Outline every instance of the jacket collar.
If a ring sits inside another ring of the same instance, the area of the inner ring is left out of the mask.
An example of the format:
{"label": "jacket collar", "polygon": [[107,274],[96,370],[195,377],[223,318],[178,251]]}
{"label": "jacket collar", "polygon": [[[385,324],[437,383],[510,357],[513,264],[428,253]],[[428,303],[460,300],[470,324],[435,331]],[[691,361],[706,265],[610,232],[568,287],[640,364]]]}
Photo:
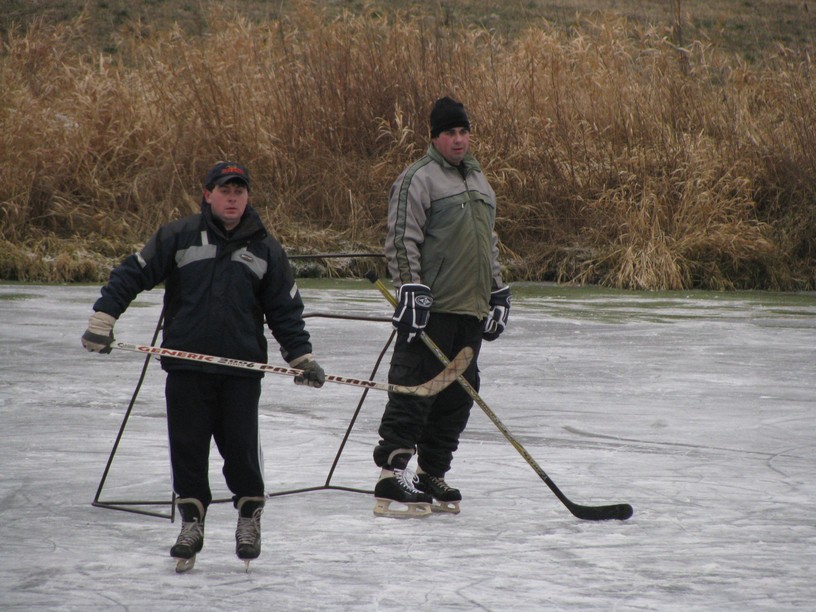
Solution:
{"label": "jacket collar", "polygon": [[206,226],[223,239],[230,241],[237,241],[246,240],[251,238],[258,239],[264,239],[268,234],[258,214],[252,207],[248,205],[239,223],[231,232],[227,232],[221,222],[213,216],[210,204],[202,200],[201,205],[201,212]]}

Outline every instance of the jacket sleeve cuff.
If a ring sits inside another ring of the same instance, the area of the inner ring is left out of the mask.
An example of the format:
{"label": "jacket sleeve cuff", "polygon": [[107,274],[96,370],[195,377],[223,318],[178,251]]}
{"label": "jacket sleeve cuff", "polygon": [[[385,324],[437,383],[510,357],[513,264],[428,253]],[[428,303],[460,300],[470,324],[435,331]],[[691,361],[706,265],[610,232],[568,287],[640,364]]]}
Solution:
{"label": "jacket sleeve cuff", "polygon": [[310,361],[314,360],[313,353],[306,353],[295,358],[288,362],[290,367],[295,368],[300,368],[300,366],[304,365]]}

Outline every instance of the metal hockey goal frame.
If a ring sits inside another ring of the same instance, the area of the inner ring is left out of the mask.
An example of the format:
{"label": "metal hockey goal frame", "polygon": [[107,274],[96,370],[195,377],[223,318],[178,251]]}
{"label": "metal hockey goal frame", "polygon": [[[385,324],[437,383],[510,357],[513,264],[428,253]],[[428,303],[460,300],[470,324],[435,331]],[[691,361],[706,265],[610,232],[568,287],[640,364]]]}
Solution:
{"label": "metal hockey goal frame", "polygon": [[[121,500],[102,499],[102,494],[117,453],[149,366],[152,355],[147,353],[137,382],[110,452],[91,506],[168,519],[174,523],[176,514],[175,493],[171,491],[170,499],[154,500],[125,499]],[[266,499],[288,495],[327,490],[351,492],[373,495],[373,490],[331,484],[333,476],[369,391],[366,387],[362,392],[336,453],[323,484],[266,493]],[[362,321],[391,322],[390,317],[364,317],[316,312],[303,314],[304,318],[331,318]],[[347,258],[366,257],[384,257],[376,254],[322,254],[314,255],[290,256],[290,259],[321,259],[339,257]],[[369,378],[373,379],[379,368],[383,359],[395,336],[396,332],[392,330],[377,358]],[[163,325],[164,311],[162,310],[150,344],[155,345]],[[232,498],[214,499],[212,503],[229,503]],[[165,510],[150,508],[170,508]]]}

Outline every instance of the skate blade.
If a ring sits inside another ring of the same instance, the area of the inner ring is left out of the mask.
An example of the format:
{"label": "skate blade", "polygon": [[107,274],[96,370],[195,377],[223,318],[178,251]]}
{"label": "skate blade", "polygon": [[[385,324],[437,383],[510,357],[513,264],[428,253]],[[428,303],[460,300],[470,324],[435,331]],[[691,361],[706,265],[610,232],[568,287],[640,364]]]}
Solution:
{"label": "skate blade", "polygon": [[[389,499],[377,498],[375,506],[373,510],[375,516],[380,516],[394,518],[421,518],[431,515],[431,508],[429,503],[420,502],[416,503],[404,503]],[[396,507],[391,506],[396,503]]]}
{"label": "skate blade", "polygon": [[245,572],[250,574],[250,563],[258,558],[260,554],[253,556],[242,556],[236,552],[238,559],[244,562],[245,566]]}
{"label": "skate blade", "polygon": [[431,506],[431,511],[435,513],[444,513],[459,514],[461,510],[460,509],[460,501],[443,501],[435,500],[435,503]]}
{"label": "skate blade", "polygon": [[176,558],[176,567],[175,569],[176,573],[182,573],[186,572],[190,570],[194,567],[196,559],[195,555],[189,558]]}

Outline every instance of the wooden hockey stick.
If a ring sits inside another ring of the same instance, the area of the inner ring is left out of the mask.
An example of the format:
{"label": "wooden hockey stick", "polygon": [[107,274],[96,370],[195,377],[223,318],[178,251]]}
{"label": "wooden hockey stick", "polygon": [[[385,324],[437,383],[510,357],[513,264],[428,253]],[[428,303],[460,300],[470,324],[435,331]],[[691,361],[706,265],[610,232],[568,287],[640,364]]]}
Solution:
{"label": "wooden hockey stick", "polygon": [[[568,499],[526,450],[507,429],[498,417],[461,374],[457,380],[463,388],[483,410],[486,415],[570,512],[576,517],[583,520],[608,520],[612,519],[627,520],[633,515],[633,507],[628,504],[617,504],[598,506],[588,506],[577,504]],[[379,290],[392,306],[396,307],[397,301],[395,297],[373,271],[369,271],[365,277],[376,285]],[[448,365],[448,360],[444,353],[424,331],[419,336],[425,344],[443,364]]]}
{"label": "wooden hockey stick", "polygon": [[[409,395],[425,397],[436,395],[455,381],[468,367],[473,357],[473,350],[467,346],[436,376],[427,382],[414,386],[397,385],[328,374],[325,377],[326,382],[336,383]],[[150,345],[143,345],[113,340],[111,347],[117,349],[162,357],[178,359],[280,375],[295,376],[302,374],[302,370],[286,367],[195,353]]]}

